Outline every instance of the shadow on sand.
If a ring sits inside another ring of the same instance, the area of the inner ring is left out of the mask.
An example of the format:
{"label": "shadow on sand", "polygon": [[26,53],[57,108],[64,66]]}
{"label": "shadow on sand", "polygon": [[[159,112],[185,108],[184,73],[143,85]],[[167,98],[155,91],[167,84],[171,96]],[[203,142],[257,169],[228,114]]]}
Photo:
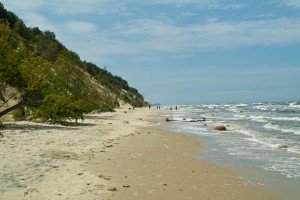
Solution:
{"label": "shadow on sand", "polygon": [[38,123],[23,124],[11,123],[4,123],[0,126],[0,130],[75,130],[81,128],[79,127],[94,126],[97,124],[87,123],[65,122],[62,124],[56,124]]}
{"label": "shadow on sand", "polygon": [[102,116],[92,115],[88,115],[83,117],[86,119],[90,119],[101,120],[113,120],[114,118],[114,116]]}

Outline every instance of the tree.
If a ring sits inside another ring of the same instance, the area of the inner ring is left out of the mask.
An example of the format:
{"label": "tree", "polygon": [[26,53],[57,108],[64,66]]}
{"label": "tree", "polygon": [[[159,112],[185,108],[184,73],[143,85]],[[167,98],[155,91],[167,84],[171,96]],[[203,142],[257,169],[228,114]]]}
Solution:
{"label": "tree", "polygon": [[27,28],[23,22],[23,21],[17,18],[16,17],[16,21],[14,21],[10,22],[13,27],[14,31],[19,34],[23,38],[28,40],[32,38],[32,33],[31,35],[30,29]]}
{"label": "tree", "polygon": [[47,38],[51,40],[55,40],[56,38],[56,37],[55,33],[48,30],[44,32],[44,34]]}
{"label": "tree", "polygon": [[[32,106],[38,102],[38,99],[41,99],[40,91],[47,86],[46,79],[44,79],[47,75],[47,69],[49,69],[42,60],[31,55],[27,48],[21,43],[20,44],[17,49],[13,48],[9,35],[10,33],[9,26],[6,22],[5,24],[0,24],[0,86],[1,91],[0,91],[2,99],[1,107],[9,100],[18,96],[19,101],[15,104],[5,109],[0,112],[0,117],[19,107],[24,105],[28,106]],[[6,87],[10,87],[14,91],[13,95],[7,95]]]}
{"label": "tree", "polygon": [[78,61],[77,57],[71,52],[64,50],[59,55],[55,63],[53,63],[50,76],[48,76],[50,84],[48,88],[43,91],[44,99],[43,103],[39,106],[33,109],[34,118],[40,118],[44,120],[50,120],[56,122],[61,122],[67,119],[83,119],[83,114],[88,113],[99,108],[100,106],[100,93],[97,89],[92,83],[89,79],[86,73],[80,68],[76,64]]}

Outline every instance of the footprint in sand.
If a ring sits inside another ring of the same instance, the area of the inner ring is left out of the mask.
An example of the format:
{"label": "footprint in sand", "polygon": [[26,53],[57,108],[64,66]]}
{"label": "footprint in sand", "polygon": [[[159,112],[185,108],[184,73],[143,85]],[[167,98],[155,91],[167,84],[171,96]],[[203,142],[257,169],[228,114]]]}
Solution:
{"label": "footprint in sand", "polygon": [[24,196],[26,196],[30,195],[34,193],[38,193],[38,190],[36,189],[28,189],[25,193],[24,191]]}

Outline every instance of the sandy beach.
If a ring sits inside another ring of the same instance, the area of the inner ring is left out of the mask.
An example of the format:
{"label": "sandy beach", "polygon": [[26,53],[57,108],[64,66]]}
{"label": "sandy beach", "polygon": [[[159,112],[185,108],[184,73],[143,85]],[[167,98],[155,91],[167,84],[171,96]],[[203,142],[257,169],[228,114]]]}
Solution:
{"label": "sandy beach", "polygon": [[91,114],[87,116],[85,121],[78,124],[72,123],[68,126],[45,124],[30,122],[7,122],[1,130],[0,143],[0,199],[149,199],[248,199],[277,199],[277,195],[272,191],[253,185],[248,182],[246,174],[198,159],[195,155],[205,147],[197,138],[178,133],[167,132],[160,127],[157,122],[164,123],[162,117],[163,111],[153,110],[147,108],[133,109],[124,108],[112,113]]}

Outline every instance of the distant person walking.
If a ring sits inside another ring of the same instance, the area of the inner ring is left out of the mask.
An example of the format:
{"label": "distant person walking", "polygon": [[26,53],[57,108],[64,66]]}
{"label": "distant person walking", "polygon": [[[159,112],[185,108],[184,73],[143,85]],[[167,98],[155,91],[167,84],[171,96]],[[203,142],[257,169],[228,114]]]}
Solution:
{"label": "distant person walking", "polygon": [[178,107],[176,105],[175,108],[176,112],[178,109]]}

